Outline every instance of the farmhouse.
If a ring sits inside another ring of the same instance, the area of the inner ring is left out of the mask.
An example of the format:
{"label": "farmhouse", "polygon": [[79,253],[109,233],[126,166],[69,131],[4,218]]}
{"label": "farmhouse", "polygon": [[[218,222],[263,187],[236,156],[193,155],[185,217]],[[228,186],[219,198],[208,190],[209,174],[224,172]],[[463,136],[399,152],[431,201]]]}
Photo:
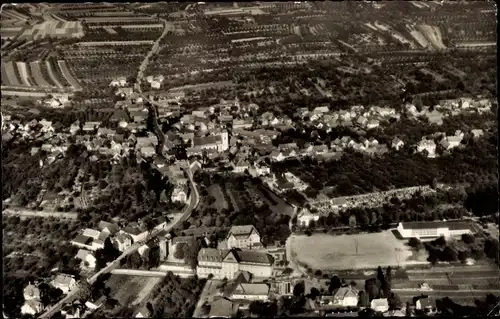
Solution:
{"label": "farmhouse", "polygon": [[435,222],[411,222],[399,223],[397,229],[403,238],[410,238],[414,237],[419,238],[431,238],[443,236],[448,237],[455,236],[459,236],[463,234],[468,234],[472,233],[472,226],[470,222],[464,221],[459,221],[445,222],[437,221]]}
{"label": "farmhouse", "polygon": [[184,185],[176,185],[172,193],[171,198],[173,202],[176,202],[187,203],[188,195],[188,188]]}
{"label": "farmhouse", "polygon": [[81,260],[81,268],[85,269],[89,269],[91,270],[95,268],[96,264],[96,259],[89,250],[80,249],[77,254],[76,258]]}
{"label": "farmhouse", "polygon": [[24,299],[27,300],[40,299],[40,290],[34,285],[30,283],[28,286],[26,286],[23,292]]}
{"label": "farmhouse", "polygon": [[230,280],[234,279],[236,275],[239,271],[246,271],[257,277],[269,278],[272,274],[274,260],[272,256],[266,253],[251,251],[223,250],[210,248],[202,248],[198,254],[197,276],[205,278],[211,273],[215,278],[220,279],[226,278]]}
{"label": "farmhouse", "polygon": [[231,318],[236,316],[238,309],[238,305],[234,303],[230,300],[226,298],[220,298],[212,303],[211,306],[210,312],[208,316],[210,318]]}
{"label": "farmhouse", "polygon": [[232,226],[228,233],[226,238],[227,242],[228,249],[237,248],[248,249],[257,246],[261,246],[261,239],[260,235],[253,225],[245,225],[243,226]]}

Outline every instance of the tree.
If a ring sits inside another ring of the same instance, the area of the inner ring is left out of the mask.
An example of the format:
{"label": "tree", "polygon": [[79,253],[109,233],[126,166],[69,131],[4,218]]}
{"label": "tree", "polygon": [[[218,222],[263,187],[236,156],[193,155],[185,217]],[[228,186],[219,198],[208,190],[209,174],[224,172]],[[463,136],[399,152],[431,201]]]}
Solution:
{"label": "tree", "polygon": [[305,286],[303,282],[299,282],[294,286],[293,291],[293,295],[297,297],[301,296],[305,291]]}
{"label": "tree", "polygon": [[143,262],[140,254],[136,251],[135,251],[127,257],[127,267],[130,268],[135,269],[139,269],[142,265]]}
{"label": "tree", "polygon": [[76,300],[80,300],[85,301],[89,299],[91,295],[92,291],[92,288],[90,284],[86,279],[82,279],[78,284],[76,288],[76,292],[75,297],[76,295]]}
{"label": "tree", "polygon": [[174,252],[174,257],[177,259],[183,259],[185,258],[184,247],[187,244],[183,243],[178,243]]}
{"label": "tree", "polygon": [[366,291],[360,290],[358,294],[358,307],[369,307],[369,303],[368,296],[365,292]]}
{"label": "tree", "polygon": [[331,294],[336,291],[341,287],[341,281],[339,277],[335,275],[331,278],[329,285],[329,293]]}
{"label": "tree", "polygon": [[349,227],[351,228],[355,228],[357,224],[356,217],[355,215],[351,215],[349,218]]}
{"label": "tree", "polygon": [[408,244],[411,247],[417,250],[418,252],[421,248],[422,246],[422,242],[417,238],[413,237],[409,239]]}

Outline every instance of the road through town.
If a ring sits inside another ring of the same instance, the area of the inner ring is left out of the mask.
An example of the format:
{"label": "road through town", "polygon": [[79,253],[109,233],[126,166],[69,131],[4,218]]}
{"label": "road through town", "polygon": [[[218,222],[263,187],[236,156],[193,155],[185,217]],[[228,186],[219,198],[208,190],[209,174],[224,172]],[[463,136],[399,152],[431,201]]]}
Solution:
{"label": "road through town", "polygon": [[[199,193],[193,179],[192,174],[188,171],[188,177],[190,181],[191,191],[190,200],[188,205],[182,213],[181,217],[169,225],[164,229],[159,230],[151,234],[147,238],[151,238],[162,232],[167,232],[176,227],[189,218],[192,212],[197,206],[199,202]],[[99,275],[108,273],[117,267],[122,259],[136,251],[139,247],[143,245],[147,240],[136,243],[123,252],[117,259],[88,279],[86,279],[91,285],[95,282]],[[49,318],[55,314],[65,304],[73,300],[77,294],[79,288],[75,288],[67,294],[68,295],[40,316],[39,318]]]}

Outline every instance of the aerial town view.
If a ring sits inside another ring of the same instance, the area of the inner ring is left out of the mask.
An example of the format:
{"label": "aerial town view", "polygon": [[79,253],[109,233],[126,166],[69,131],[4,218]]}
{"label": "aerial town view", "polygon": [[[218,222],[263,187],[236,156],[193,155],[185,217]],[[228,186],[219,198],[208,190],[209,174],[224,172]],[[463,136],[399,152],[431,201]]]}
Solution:
{"label": "aerial town view", "polygon": [[497,58],[497,9],[494,1],[358,1],[67,3],[1,4],[1,77],[3,318],[142,318],[345,317],[500,316]]}

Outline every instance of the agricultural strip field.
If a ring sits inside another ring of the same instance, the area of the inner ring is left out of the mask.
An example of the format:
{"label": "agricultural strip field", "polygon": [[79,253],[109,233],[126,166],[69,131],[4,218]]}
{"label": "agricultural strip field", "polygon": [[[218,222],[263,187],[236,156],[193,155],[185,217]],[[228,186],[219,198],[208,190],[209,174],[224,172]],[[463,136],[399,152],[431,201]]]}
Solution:
{"label": "agricultural strip field", "polygon": [[[390,230],[379,233],[334,236],[325,234],[314,234],[311,236],[292,236],[290,239],[291,243],[291,256],[300,264],[304,264],[314,269],[326,270],[337,269],[373,269],[379,266],[385,267],[390,266],[424,264],[428,264],[424,255],[416,260],[414,260],[413,252],[405,245],[405,241],[398,240]],[[316,249],[309,249],[314,246]]]}
{"label": "agricultural strip field", "polygon": [[10,85],[16,86],[20,86],[23,84],[19,81],[21,80],[17,78],[15,68],[14,70],[14,65],[12,61],[10,61],[4,64],[3,62],[2,65],[5,65],[5,72],[8,78]]}
{"label": "agricultural strip field", "polygon": [[32,75],[35,81],[38,86],[47,87],[51,87],[51,86],[44,78],[41,69],[40,61],[33,61],[35,62],[30,62],[30,67]]}
{"label": "agricultural strip field", "polygon": [[48,72],[49,75],[53,83],[59,88],[63,88],[62,84],[61,84],[56,76],[56,73],[55,73],[49,60],[47,60],[45,61]]}
{"label": "agricultural strip field", "polygon": [[59,60],[57,61],[60,68],[64,77],[71,86],[72,87],[77,90],[81,90],[81,86],[78,83],[74,78],[68,68],[66,64],[66,61],[62,60]]}

